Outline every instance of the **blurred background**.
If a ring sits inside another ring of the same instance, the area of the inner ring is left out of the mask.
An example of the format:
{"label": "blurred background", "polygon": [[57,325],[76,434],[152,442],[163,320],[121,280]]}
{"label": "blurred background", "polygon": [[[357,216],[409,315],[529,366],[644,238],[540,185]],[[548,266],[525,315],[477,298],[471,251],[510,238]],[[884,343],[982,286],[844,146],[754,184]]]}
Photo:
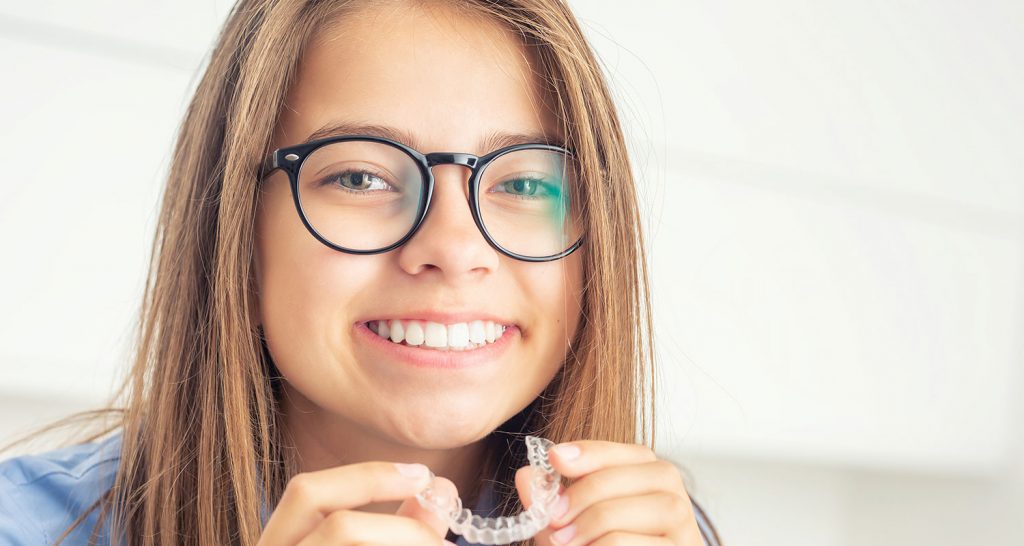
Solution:
{"label": "blurred background", "polygon": [[[639,177],[652,270],[659,359],[662,365],[658,450],[686,466],[691,494],[706,507],[728,546],[1018,545],[1024,543],[1024,341],[1024,14],[1019,0],[970,2],[613,1],[570,1],[600,57],[619,102]],[[0,443],[51,419],[101,403],[124,370],[174,133],[230,1],[0,1],[0,54],[4,60],[0,104],[0,146],[7,158],[0,188]]]}

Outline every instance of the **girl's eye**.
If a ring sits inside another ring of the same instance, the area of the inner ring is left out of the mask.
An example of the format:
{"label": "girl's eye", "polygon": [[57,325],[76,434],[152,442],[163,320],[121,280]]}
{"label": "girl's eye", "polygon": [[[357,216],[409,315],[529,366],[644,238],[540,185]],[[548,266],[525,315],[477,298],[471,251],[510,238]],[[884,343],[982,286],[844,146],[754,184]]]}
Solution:
{"label": "girl's eye", "polygon": [[370,172],[355,170],[350,170],[341,173],[337,173],[326,177],[322,180],[320,185],[336,185],[338,188],[351,193],[369,193],[373,191],[387,191],[394,188],[382,178]]}
{"label": "girl's eye", "polygon": [[543,180],[531,178],[519,178],[508,180],[496,185],[497,191],[503,193],[507,193],[515,197],[526,199],[542,199],[548,197],[557,196],[557,192],[552,185],[547,183]]}

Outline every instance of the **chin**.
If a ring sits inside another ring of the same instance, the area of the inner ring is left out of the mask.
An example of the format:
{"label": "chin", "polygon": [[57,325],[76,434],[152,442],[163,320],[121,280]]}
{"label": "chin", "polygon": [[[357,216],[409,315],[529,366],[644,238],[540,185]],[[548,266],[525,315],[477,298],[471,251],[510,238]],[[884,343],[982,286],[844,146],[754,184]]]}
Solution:
{"label": "chin", "polygon": [[440,450],[457,448],[479,441],[493,431],[498,426],[489,417],[478,412],[457,413],[441,412],[435,410],[433,413],[427,414],[418,413],[403,420],[396,431],[392,433],[401,443],[421,449],[433,449]]}

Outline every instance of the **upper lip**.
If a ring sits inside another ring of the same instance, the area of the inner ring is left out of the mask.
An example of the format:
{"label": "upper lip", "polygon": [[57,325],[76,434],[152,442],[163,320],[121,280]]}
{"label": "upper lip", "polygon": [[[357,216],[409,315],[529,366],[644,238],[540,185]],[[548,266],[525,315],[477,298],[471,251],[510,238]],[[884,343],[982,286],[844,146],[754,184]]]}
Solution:
{"label": "upper lip", "polygon": [[466,323],[477,320],[486,321],[492,321],[499,324],[510,326],[515,324],[514,320],[483,311],[473,311],[445,312],[433,310],[410,310],[410,311],[391,313],[382,313],[376,317],[361,319],[360,322],[367,322],[379,320],[411,320],[428,321],[445,324]]}

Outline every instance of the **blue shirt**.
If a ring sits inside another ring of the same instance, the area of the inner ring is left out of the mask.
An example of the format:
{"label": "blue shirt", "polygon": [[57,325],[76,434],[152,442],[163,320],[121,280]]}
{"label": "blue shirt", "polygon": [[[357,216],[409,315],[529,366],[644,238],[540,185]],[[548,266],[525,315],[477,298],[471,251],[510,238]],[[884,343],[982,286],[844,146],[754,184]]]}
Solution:
{"label": "blue shirt", "polygon": [[[19,456],[0,462],[0,545],[49,545],[105,492],[112,487],[120,458],[121,431],[100,441],[61,448],[40,454]],[[62,545],[71,546],[87,545],[99,514],[97,508],[66,538]],[[491,513],[496,505],[492,488],[485,488],[472,512],[485,516]],[[99,544],[110,544],[108,515],[99,534]],[[705,537],[711,536],[704,514],[695,508],[698,523]],[[459,537],[458,546],[470,546],[464,538]],[[265,507],[262,516],[264,525],[268,516]]]}

